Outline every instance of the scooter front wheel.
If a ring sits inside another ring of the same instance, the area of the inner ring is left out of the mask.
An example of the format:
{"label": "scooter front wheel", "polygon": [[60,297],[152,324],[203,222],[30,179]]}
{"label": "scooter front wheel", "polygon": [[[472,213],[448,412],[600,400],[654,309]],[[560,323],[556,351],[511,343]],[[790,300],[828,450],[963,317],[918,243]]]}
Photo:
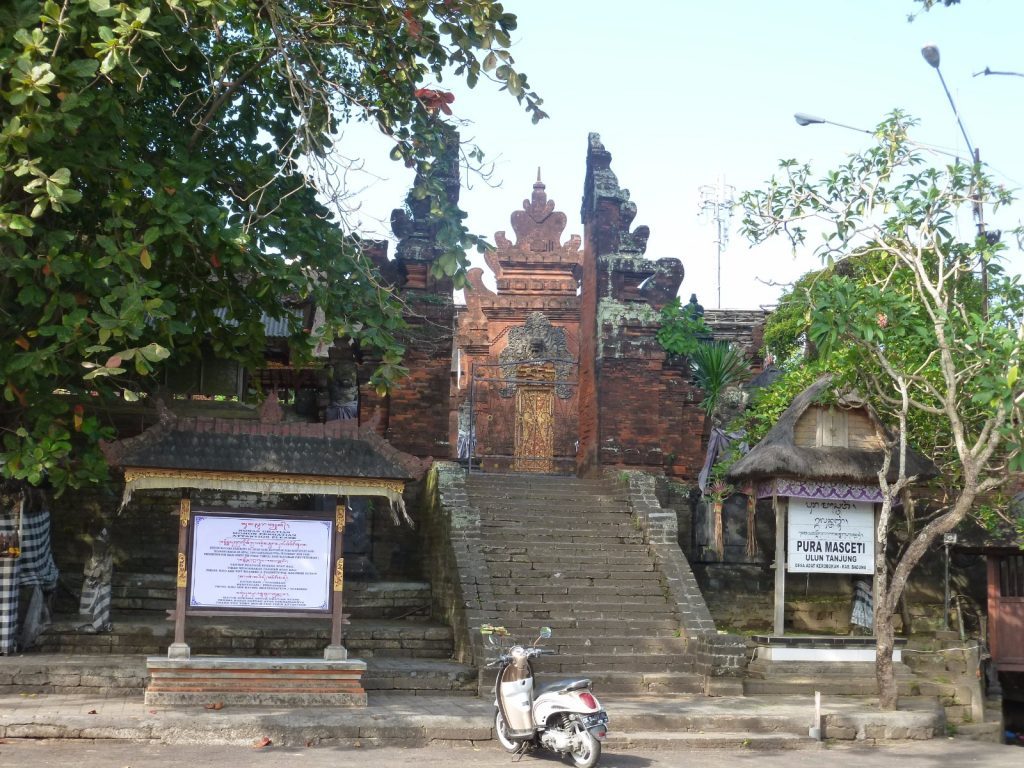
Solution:
{"label": "scooter front wheel", "polygon": [[509,727],[499,708],[495,713],[495,732],[497,740],[506,751],[512,753],[518,752],[522,746],[521,743],[511,738]]}
{"label": "scooter front wheel", "polygon": [[570,753],[575,768],[593,768],[597,763],[601,753],[601,743],[590,731],[583,728],[580,724],[575,724],[576,732],[572,738]]}

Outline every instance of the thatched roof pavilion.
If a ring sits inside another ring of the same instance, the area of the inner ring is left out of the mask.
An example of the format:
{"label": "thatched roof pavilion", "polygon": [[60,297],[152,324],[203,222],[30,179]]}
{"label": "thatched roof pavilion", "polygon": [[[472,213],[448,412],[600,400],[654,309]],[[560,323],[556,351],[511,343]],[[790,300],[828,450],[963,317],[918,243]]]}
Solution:
{"label": "thatched roof pavilion", "polygon": [[[762,440],[732,466],[727,475],[729,481],[746,487],[752,499],[770,499],[776,522],[774,634],[778,638],[784,635],[785,577],[786,572],[874,573],[878,504],[883,501],[878,475],[884,465],[886,447],[893,438],[869,404],[853,394],[827,405],[820,401],[834,380],[826,373],[797,396]],[[938,470],[930,460],[908,447],[906,459],[908,476],[924,479],[936,476]],[[899,475],[899,455],[894,455],[887,477],[894,481]],[[805,658],[816,658],[813,647]]]}
{"label": "thatched roof pavilion", "polygon": [[[798,395],[761,441],[731,467],[727,478],[734,483],[752,483],[781,477],[832,482],[876,485],[884,459],[884,446],[890,435],[873,410],[862,400],[849,396],[833,407],[816,403],[833,381],[833,377],[827,373]],[[937,475],[936,466],[919,452],[907,448],[907,474],[923,480]],[[891,481],[898,476],[899,456],[894,454],[888,476]]]}

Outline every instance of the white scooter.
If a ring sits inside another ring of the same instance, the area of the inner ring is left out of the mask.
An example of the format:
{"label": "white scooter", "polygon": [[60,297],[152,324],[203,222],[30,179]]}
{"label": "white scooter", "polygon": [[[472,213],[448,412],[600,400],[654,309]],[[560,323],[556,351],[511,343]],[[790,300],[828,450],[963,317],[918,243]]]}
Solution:
{"label": "white scooter", "polygon": [[522,752],[534,746],[540,746],[563,755],[570,755],[576,768],[594,768],[601,754],[601,742],[607,735],[608,716],[592,691],[590,679],[567,680],[547,685],[535,691],[531,659],[554,652],[539,648],[540,641],[551,637],[551,629],[543,626],[536,641],[530,646],[516,644],[505,627],[483,625],[480,630],[491,646],[500,650],[500,656],[487,665],[498,667],[495,689],[495,730],[498,741],[507,752]]}

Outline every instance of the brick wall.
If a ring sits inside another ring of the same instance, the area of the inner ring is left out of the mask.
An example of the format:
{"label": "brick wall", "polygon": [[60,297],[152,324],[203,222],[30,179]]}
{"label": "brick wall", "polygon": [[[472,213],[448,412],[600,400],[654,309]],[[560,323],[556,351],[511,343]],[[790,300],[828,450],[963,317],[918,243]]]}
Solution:
{"label": "brick wall", "polygon": [[660,307],[675,297],[683,277],[683,268],[677,259],[650,260],[644,256],[649,230],[643,226],[630,229],[637,210],[611,170],[611,156],[594,133],[589,138],[583,208],[584,248],[581,338],[581,468],[597,464],[651,469],[690,479],[695,478],[703,461],[704,412],[697,406],[702,395],[689,383],[686,367],[670,360],[657,341]]}

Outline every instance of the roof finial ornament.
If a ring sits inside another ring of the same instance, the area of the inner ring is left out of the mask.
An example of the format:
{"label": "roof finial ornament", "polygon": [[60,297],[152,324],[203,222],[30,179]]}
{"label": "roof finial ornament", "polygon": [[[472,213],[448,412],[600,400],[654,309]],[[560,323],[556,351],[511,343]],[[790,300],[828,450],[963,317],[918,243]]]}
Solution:
{"label": "roof finial ornament", "polygon": [[541,178],[541,170],[538,166],[537,177],[537,181],[533,184],[532,203],[524,200],[524,206],[527,210],[534,209],[534,214],[538,214],[537,221],[553,212],[553,201],[549,204],[546,193],[546,187]]}

